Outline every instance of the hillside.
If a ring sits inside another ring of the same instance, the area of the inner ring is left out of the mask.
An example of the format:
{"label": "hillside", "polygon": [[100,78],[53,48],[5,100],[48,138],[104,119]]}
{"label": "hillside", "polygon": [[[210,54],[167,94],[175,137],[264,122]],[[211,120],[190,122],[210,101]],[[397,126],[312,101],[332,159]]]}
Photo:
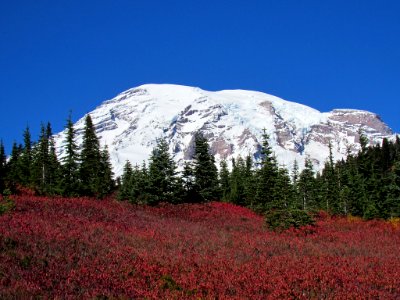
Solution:
{"label": "hillside", "polygon": [[[332,142],[334,159],[340,159],[346,156],[349,151],[354,154],[360,149],[358,132],[361,128],[372,144],[379,142],[385,137],[392,138],[394,132],[375,114],[367,111],[347,109],[337,109],[330,112],[320,112],[313,108],[260,92],[241,90],[206,91],[199,88],[166,84],[146,84],[123,92],[112,99],[105,101],[89,113],[92,118],[102,145],[107,145],[110,152],[112,165],[117,176],[121,175],[126,160],[139,165],[148,158],[158,138],[162,137],[166,139],[169,145],[170,151],[178,165],[182,166],[183,162],[192,158],[195,132],[200,131],[206,136],[218,164],[221,159],[226,159],[229,163],[231,158],[244,157],[251,155],[255,160],[259,159],[261,138],[264,128],[270,137],[270,143],[279,163],[291,168],[296,159],[302,170],[306,156],[310,156],[316,170],[321,170],[329,154],[328,143]],[[56,136],[58,155],[62,158],[65,150],[62,146],[65,139],[65,133],[61,133]],[[75,125],[78,144],[82,141],[84,122],[84,115]]]}
{"label": "hillside", "polygon": [[315,227],[311,227],[279,233],[270,232],[264,227],[262,218],[247,209],[230,204],[213,202],[208,204],[182,205],[162,205],[157,207],[137,206],[111,200],[98,201],[89,199],[44,198],[28,196],[17,196],[15,210],[0,216],[0,299],[27,298],[124,298],[153,299],[238,299],[249,298],[254,299],[365,298],[396,299],[400,294],[400,229],[397,224],[380,221],[361,221],[357,219],[331,218],[321,215]]}

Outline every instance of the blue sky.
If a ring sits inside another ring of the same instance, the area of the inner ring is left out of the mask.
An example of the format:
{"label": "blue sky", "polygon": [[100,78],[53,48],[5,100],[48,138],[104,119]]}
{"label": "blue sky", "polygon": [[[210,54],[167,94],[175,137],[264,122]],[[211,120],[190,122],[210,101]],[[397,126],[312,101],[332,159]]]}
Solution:
{"label": "blue sky", "polygon": [[9,154],[13,141],[22,142],[22,132],[28,124],[36,140],[41,122],[51,121],[55,132],[62,130],[71,109],[74,121],[104,101],[129,88],[146,83],[170,83],[197,86],[207,90],[234,89],[258,90],[311,106],[321,111],[328,111],[334,108],[356,108],[376,112],[395,132],[400,132],[399,116],[400,62],[400,1],[340,1],[301,1],[295,0],[265,1],[208,1],[148,1],[102,0],[92,1],[17,0],[1,2],[0,9],[0,101],[1,106],[0,135]]}

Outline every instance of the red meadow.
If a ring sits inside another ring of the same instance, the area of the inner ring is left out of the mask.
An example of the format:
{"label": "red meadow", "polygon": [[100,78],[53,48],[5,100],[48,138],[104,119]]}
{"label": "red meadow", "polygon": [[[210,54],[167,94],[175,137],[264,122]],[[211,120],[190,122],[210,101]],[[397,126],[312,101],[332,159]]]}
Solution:
{"label": "red meadow", "polygon": [[381,221],[363,221],[353,218],[332,218],[321,212],[315,225],[281,232],[272,232],[265,227],[263,218],[247,209],[230,204],[213,202],[205,204],[161,205],[156,207],[136,206],[110,199],[101,201],[84,198],[73,199],[26,196],[16,196],[14,210],[0,216],[0,299],[37,297],[61,298],[176,299],[363,299],[398,299],[400,295],[400,227],[398,223]]}

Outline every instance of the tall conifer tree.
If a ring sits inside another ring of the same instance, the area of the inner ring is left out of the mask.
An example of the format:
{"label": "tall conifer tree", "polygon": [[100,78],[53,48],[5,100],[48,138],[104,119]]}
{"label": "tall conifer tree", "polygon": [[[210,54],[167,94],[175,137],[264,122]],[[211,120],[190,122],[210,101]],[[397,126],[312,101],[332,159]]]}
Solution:
{"label": "tall conifer tree", "polygon": [[79,166],[78,147],[76,143],[75,138],[76,132],[74,128],[71,115],[68,117],[66,127],[66,135],[63,146],[65,155],[62,159],[62,178],[61,182],[62,194],[66,196],[75,196],[79,194],[79,172],[78,174]]}
{"label": "tall conifer tree", "polygon": [[99,179],[101,175],[100,174],[101,157],[99,141],[96,135],[95,130],[91,116],[88,114],[85,119],[85,123],[80,158],[79,176],[81,185],[81,194],[89,196],[97,196]]}
{"label": "tall conifer tree", "polygon": [[218,172],[217,168],[215,164],[214,156],[210,153],[210,149],[207,140],[201,132],[197,132],[195,135],[195,149],[194,164],[195,186],[196,191],[199,201],[206,201],[217,200],[220,196],[218,186]]}

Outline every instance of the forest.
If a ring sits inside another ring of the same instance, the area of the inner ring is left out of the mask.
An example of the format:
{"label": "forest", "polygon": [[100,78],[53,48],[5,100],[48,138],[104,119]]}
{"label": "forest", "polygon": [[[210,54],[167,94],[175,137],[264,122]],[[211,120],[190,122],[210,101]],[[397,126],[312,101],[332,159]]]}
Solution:
{"label": "forest", "polygon": [[63,148],[65,154],[61,159],[57,158],[51,125],[41,125],[41,133],[37,141],[33,142],[28,126],[23,134],[23,145],[14,143],[8,159],[1,141],[0,146],[0,192],[4,194],[17,194],[24,189],[29,189],[37,195],[72,197],[86,196],[101,199],[111,194],[121,201],[127,201],[133,204],[156,205],[162,203],[203,203],[213,201],[220,201],[248,207],[254,211],[268,216],[272,227],[275,219],[286,219],[284,226],[300,225],[309,222],[308,216],[321,210],[333,215],[348,215],[371,219],[377,218],[386,219],[400,217],[400,140],[398,136],[393,142],[384,138],[381,144],[371,145],[364,134],[360,131],[361,150],[354,156],[349,152],[346,160],[334,161],[332,154],[332,144],[322,172],[315,173],[311,159],[307,157],[304,169],[300,172],[296,161],[290,174],[285,167],[279,166],[269,144],[269,136],[264,132],[261,145],[261,159],[257,162],[250,156],[244,158],[239,157],[231,161],[232,167],[229,171],[227,161],[222,160],[218,169],[206,138],[201,132],[195,133],[193,159],[185,164],[180,172],[170,154],[166,140],[158,139],[149,159],[140,166],[126,162],[122,177],[114,179],[107,146],[102,149],[89,113],[86,117],[82,145],[76,145],[76,133],[70,116],[66,124],[66,137]]}

